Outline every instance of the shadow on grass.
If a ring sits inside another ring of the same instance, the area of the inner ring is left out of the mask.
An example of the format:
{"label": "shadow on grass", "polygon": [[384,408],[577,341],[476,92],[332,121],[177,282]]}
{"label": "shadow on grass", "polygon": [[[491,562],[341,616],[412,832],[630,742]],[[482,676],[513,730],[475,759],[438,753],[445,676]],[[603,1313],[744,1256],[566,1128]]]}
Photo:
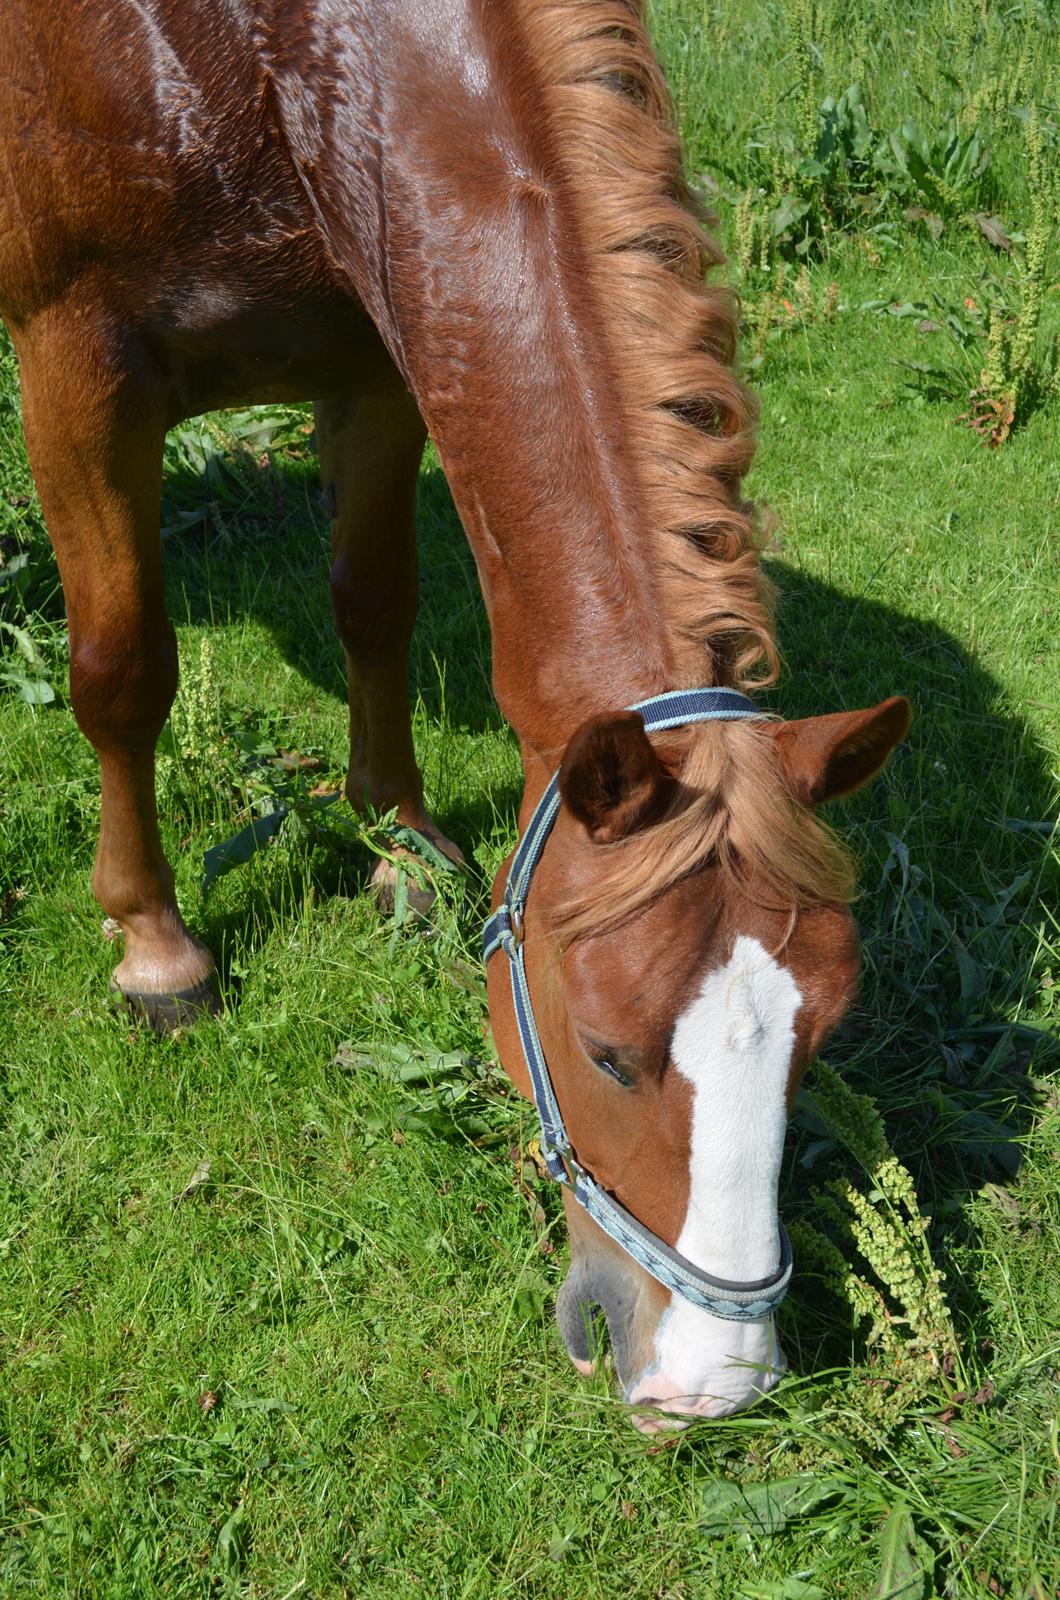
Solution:
{"label": "shadow on grass", "polygon": [[[1056,1040],[1036,1027],[1010,1022],[1031,1000],[1040,908],[1051,868],[1047,823],[1057,801],[1048,761],[1025,724],[1006,710],[1001,686],[957,640],[936,625],[867,599],[846,597],[787,564],[773,563],[781,595],[780,630],[786,669],[774,703],[789,717],[871,703],[883,695],[904,692],[914,705],[914,726],[880,781],[834,811],[833,819],[860,857],[862,892],[855,911],[863,939],[865,968],[860,999],[824,1053],[854,1087],[872,1095],[884,1114],[892,1147],[913,1173],[924,1209],[933,1217],[932,1246],[942,1261],[968,1239],[963,1205],[986,1181],[1004,1184],[1016,1176],[1039,1099],[1034,1079],[1057,1056]],[[847,1318],[825,1292],[818,1305],[805,1296],[796,1313],[804,1370],[849,1360]],[[834,1151],[796,1113],[784,1181],[794,1204],[808,1205],[813,1186],[834,1172]],[[958,1320],[972,1333],[982,1312],[966,1274],[950,1274]]]}
{"label": "shadow on grass", "polygon": [[[188,470],[168,473],[165,482],[166,506],[186,517],[201,514],[185,532],[171,535],[165,542],[169,607],[174,618],[199,624],[250,616],[268,628],[285,660],[312,684],[339,699],[345,699],[344,672],[328,592],[329,533],[313,462],[280,460],[263,469],[241,454],[232,468],[243,492],[230,495],[231,505],[217,500],[214,486]],[[420,615],[412,653],[413,692],[431,721],[443,717],[473,734],[502,726],[490,689],[490,641],[474,563],[442,472],[427,465],[420,475],[418,500]],[[387,529],[379,529],[384,552]]]}

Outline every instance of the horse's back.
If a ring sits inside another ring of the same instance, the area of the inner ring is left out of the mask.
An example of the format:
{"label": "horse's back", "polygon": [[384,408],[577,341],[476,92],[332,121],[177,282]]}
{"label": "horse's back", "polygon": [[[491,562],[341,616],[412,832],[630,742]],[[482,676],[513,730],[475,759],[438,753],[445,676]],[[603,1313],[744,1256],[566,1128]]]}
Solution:
{"label": "horse's back", "polygon": [[334,272],[271,100],[251,9],[213,0],[68,0],[61,29],[55,27],[52,0],[9,0],[0,10],[0,58],[18,65],[0,84],[0,157],[8,178],[0,190],[0,312],[16,332],[51,314],[91,311],[167,345],[190,393],[181,409],[314,389],[310,370],[284,377],[291,364],[311,370],[315,344],[325,353],[326,332],[353,298]]}

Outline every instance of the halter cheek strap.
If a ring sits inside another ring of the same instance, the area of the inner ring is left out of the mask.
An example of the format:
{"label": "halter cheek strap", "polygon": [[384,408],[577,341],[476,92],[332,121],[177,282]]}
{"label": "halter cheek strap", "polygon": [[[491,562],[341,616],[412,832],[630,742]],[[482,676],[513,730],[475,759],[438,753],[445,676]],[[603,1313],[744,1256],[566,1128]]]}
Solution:
{"label": "halter cheek strap", "polygon": [[[578,1162],[564,1124],[535,1021],[523,954],[523,914],[532,879],[560,809],[558,772],[550,780],[513,855],[502,902],[486,922],[483,935],[484,961],[502,949],[508,958],[514,1010],[540,1124],[542,1155],[551,1177],[568,1188],[592,1219],[659,1283],[697,1307],[727,1321],[756,1322],[774,1311],[786,1294],[792,1271],[791,1245],[782,1223],[779,1230],[780,1262],[776,1273],[763,1280],[736,1283],[714,1277],[683,1256],[636,1219]],[[749,698],[732,689],[714,688],[667,692],[629,707],[643,716],[645,730],[650,733],[698,722],[762,719],[763,715]]]}

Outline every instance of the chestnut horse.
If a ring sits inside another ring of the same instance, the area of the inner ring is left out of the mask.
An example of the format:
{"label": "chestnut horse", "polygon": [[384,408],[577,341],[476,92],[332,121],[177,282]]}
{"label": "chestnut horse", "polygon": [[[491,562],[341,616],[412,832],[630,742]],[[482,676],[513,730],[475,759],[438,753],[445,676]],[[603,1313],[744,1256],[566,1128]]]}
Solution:
{"label": "chestnut horse", "polygon": [[[159,529],[160,473],[165,430],[200,410],[255,402],[315,400],[321,466],[333,510],[331,588],[349,679],[351,753],[346,793],[439,840],[424,807],[408,712],[408,653],[416,603],[413,501],[426,428],[432,432],[477,563],[492,631],[495,697],[520,740],[525,773],[524,827],[557,764],[562,802],[527,904],[522,949],[541,1044],[578,1161],[648,1229],[702,1271],[745,1282],[777,1275],[777,1187],[786,1108],[809,1058],[849,1004],[858,966],[848,862],[813,810],[876,773],[908,725],[906,702],[786,723],[774,719],[684,726],[653,737],[625,706],[686,685],[752,686],[776,670],[767,589],[739,483],[752,455],[751,405],[731,370],[736,322],[729,297],[703,280],[716,255],[699,226],[638,0],[64,0],[6,0],[0,11],[0,307],[20,357],[26,440],[67,597],[72,710],[101,763],[102,819],[93,890],[125,935],[115,986],[159,1027],[214,1006],[212,956],[182,922],[155,818],[154,747],[177,688],[177,651],[164,608]],[[566,1190],[573,1258],[557,1314],[572,1359],[584,1369],[593,1358],[584,1306],[603,1308],[626,1400],[671,1414],[640,1418],[645,1428],[738,1410],[771,1386],[783,1366],[770,1315],[731,1323],[670,1293],[573,1202]],[[518,1087],[529,1083],[504,962],[493,959],[488,980],[495,1043]]]}

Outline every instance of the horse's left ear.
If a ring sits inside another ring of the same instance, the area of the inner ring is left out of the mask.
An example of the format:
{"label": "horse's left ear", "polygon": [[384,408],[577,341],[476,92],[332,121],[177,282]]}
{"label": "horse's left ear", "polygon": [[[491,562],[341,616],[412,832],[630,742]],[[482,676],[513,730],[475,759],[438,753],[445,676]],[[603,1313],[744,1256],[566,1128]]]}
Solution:
{"label": "horse's left ear", "polygon": [[873,777],[882,768],[894,747],[904,738],[911,722],[911,708],[904,696],[887,699],[874,708],[819,716],[788,722],[778,726],[774,735],[779,759],[796,796],[807,806],[817,806],[852,792]]}
{"label": "horse's left ear", "polygon": [[675,784],[647,736],[642,719],[637,713],[625,711],[594,716],[584,723],[571,738],[559,770],[559,787],[562,801],[598,844],[623,838],[650,824],[663,811]]}

